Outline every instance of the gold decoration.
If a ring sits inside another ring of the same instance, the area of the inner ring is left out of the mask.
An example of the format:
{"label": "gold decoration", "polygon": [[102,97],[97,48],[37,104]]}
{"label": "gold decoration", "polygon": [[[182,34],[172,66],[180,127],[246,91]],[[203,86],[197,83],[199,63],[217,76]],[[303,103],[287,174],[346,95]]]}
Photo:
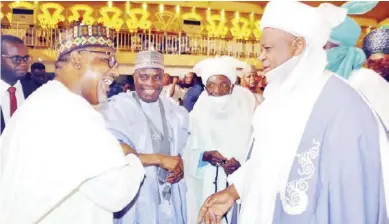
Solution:
{"label": "gold decoration", "polygon": [[[98,22],[101,23],[103,23],[103,25],[112,29],[114,29],[117,31],[119,31],[122,26],[124,22],[120,17],[123,13],[122,12],[119,8],[115,7],[110,7],[112,8],[105,6],[107,7],[102,7],[99,11],[102,16],[98,18]],[[110,15],[109,14],[113,14],[110,18]]]}
{"label": "gold decoration", "polygon": [[179,31],[180,23],[179,17],[178,17],[176,13],[171,12],[167,11],[163,11],[165,12],[160,12],[155,15],[157,20],[158,21],[154,23],[154,25],[157,30],[168,31]]}
{"label": "gold decoration", "polygon": [[1,21],[4,16],[4,14],[3,14],[1,9],[3,8],[3,3],[0,3],[0,19]]}
{"label": "gold decoration", "polygon": [[206,26],[206,30],[208,31],[208,35],[212,37],[225,37],[228,32],[228,28],[226,25],[226,21],[227,20],[223,19],[223,15],[211,15],[207,20],[208,24]]}
{"label": "gold decoration", "polygon": [[250,22],[245,18],[243,18],[238,16],[232,20],[232,25],[234,26],[230,29],[232,36],[236,38],[237,39],[249,39],[251,32]]}
{"label": "gold decoration", "polygon": [[[61,22],[65,21],[65,17],[62,14],[63,10],[64,12],[64,7],[59,4],[55,3],[45,3],[41,5],[42,14],[38,15],[38,19],[40,23],[42,28],[56,28],[58,23],[58,22],[63,21]],[[50,10],[51,11],[54,10],[51,14]]]}
{"label": "gold decoration", "polygon": [[389,18],[386,19],[382,21],[378,24],[378,27],[385,27],[383,26],[388,27],[389,25]]}
{"label": "gold decoration", "polygon": [[36,7],[31,3],[29,2],[17,1],[15,2],[14,2],[10,4],[9,5],[10,10],[11,8],[11,12],[7,13],[7,18],[10,23],[12,22],[12,9],[17,8],[21,8],[33,10]]}
{"label": "gold decoration", "polygon": [[[128,13],[129,18],[126,21],[127,26],[131,33],[132,32],[136,31],[139,28],[145,30],[146,30],[150,28],[152,23],[148,19],[150,15],[151,14],[147,11],[141,8],[134,8],[136,9],[131,9],[129,15]],[[139,17],[140,15],[140,19],[138,19]]]}
{"label": "gold decoration", "polygon": [[252,31],[256,40],[259,40],[262,34],[262,31],[260,29],[260,20],[258,20],[256,21],[254,23],[254,20],[251,24]]}
{"label": "gold decoration", "polygon": [[[83,4],[78,4],[71,7],[70,10],[72,14],[68,18],[68,20],[70,23],[74,21],[78,21],[81,16],[82,18],[83,19],[81,22],[82,24],[89,25],[93,25],[95,20],[92,16],[93,10],[93,8],[87,5]],[[80,12],[84,12],[82,16],[81,15]]]}

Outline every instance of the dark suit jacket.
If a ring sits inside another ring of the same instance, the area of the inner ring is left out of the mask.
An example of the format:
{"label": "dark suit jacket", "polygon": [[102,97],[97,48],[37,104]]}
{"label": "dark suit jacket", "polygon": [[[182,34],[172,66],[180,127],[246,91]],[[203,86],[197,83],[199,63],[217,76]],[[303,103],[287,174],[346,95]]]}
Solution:
{"label": "dark suit jacket", "polygon": [[[23,89],[23,93],[26,100],[38,87],[31,82],[27,79],[23,79],[21,80],[20,81]],[[2,109],[0,104],[0,115],[1,119],[0,124],[0,135],[1,135],[5,127],[5,123],[3,114]]]}

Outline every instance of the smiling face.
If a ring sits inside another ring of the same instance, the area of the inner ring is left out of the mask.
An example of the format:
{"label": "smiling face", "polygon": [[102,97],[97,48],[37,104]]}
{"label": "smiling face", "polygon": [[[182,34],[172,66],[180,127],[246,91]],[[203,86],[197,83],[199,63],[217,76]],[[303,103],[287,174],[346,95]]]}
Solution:
{"label": "smiling face", "polygon": [[147,68],[143,69],[139,69],[135,71],[134,77],[135,89],[137,94],[141,100],[148,103],[157,101],[162,90],[164,85],[164,71],[161,69],[150,68]]}
{"label": "smiling face", "polygon": [[270,28],[264,28],[261,38],[261,53],[258,59],[261,61],[264,73],[268,72],[282,64],[294,56],[301,53],[305,47],[305,43],[302,38],[294,36],[281,30]]}
{"label": "smiling face", "polygon": [[70,88],[74,92],[80,95],[88,101],[91,105],[96,105],[106,100],[110,85],[119,74],[115,56],[114,55],[115,51],[111,48],[97,47],[89,47],[74,51],[60,58],[57,63],[56,73],[58,73],[58,79]]}

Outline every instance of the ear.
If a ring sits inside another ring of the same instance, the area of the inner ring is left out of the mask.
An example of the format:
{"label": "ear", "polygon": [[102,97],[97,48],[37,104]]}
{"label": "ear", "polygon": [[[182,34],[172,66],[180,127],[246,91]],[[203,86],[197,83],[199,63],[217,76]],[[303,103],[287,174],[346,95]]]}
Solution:
{"label": "ear", "polygon": [[305,39],[301,37],[298,37],[294,39],[292,44],[293,46],[293,56],[297,56],[301,54],[303,54],[301,53],[305,50],[306,46],[306,42]]}
{"label": "ear", "polygon": [[81,67],[81,59],[82,61],[81,54],[79,52],[75,51],[73,51],[70,55],[70,62],[73,67],[77,69],[80,69]]}

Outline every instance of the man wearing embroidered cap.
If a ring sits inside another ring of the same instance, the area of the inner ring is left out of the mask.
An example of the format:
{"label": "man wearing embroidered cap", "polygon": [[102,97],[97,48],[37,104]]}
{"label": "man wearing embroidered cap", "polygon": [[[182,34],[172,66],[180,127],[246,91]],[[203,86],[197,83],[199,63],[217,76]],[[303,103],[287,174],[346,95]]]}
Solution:
{"label": "man wearing embroidered cap", "polygon": [[351,223],[378,223],[383,224],[387,222],[379,140],[380,131],[377,118],[359,94],[336,75],[325,70],[327,63],[327,56],[323,48],[329,38],[331,29],[341,23],[341,19],[335,17],[330,21],[326,20],[324,8],[314,8],[299,2],[285,1],[272,1],[267,4],[261,22],[262,35],[261,39],[262,49],[260,59],[268,81],[264,94],[266,100],[256,109],[253,120],[253,135],[255,140],[249,160],[229,177],[229,187],[207,199],[200,211],[199,222],[205,218],[206,223],[220,223],[223,216],[237,199],[241,205],[238,223],[250,224],[324,223],[338,224]]}
{"label": "man wearing embroidered cap", "polygon": [[188,137],[188,114],[184,108],[179,106],[173,101],[163,94],[160,94],[163,88],[164,80],[164,72],[163,55],[155,51],[144,51],[136,55],[134,79],[136,91],[129,93],[123,93],[113,97],[101,107],[101,112],[105,117],[108,129],[122,142],[129,145],[137,151],[146,171],[146,177],[140,189],[138,197],[122,211],[115,214],[115,223],[119,223],[176,224],[186,223],[186,204],[185,200],[186,188],[183,178],[184,174],[183,163],[181,156]]}
{"label": "man wearing embroidered cap", "polygon": [[[200,96],[190,115],[190,137],[185,152],[184,162],[185,160],[186,181],[188,188],[187,201],[188,199],[188,223],[196,223],[198,212],[205,199],[211,195],[226,188],[227,184],[227,176],[235,172],[246,160],[252,133],[251,121],[256,105],[256,100],[254,96],[248,89],[234,85],[237,76],[236,68],[233,64],[236,59],[232,58],[228,60],[224,58],[210,58],[199,63],[194,67],[194,71],[201,76],[205,83],[205,91]],[[232,216],[232,210],[223,218],[223,223],[230,223]]]}
{"label": "man wearing embroidered cap", "polygon": [[389,82],[389,28],[381,28],[374,30],[367,35],[364,40],[363,44],[363,48],[367,56],[368,60],[368,64],[367,64],[369,68],[374,70],[378,73],[383,77]]}
{"label": "man wearing embroidered cap", "polygon": [[35,92],[15,114],[3,134],[0,144],[0,223],[60,223],[79,224],[112,223],[112,213],[120,210],[135,197],[145,173],[141,163],[131,148],[121,143],[105,129],[104,118],[91,106],[105,101],[109,84],[118,73],[112,41],[112,31],[104,27],[79,25],[63,32],[59,48],[59,55],[56,65],[56,79],[47,83]]}

